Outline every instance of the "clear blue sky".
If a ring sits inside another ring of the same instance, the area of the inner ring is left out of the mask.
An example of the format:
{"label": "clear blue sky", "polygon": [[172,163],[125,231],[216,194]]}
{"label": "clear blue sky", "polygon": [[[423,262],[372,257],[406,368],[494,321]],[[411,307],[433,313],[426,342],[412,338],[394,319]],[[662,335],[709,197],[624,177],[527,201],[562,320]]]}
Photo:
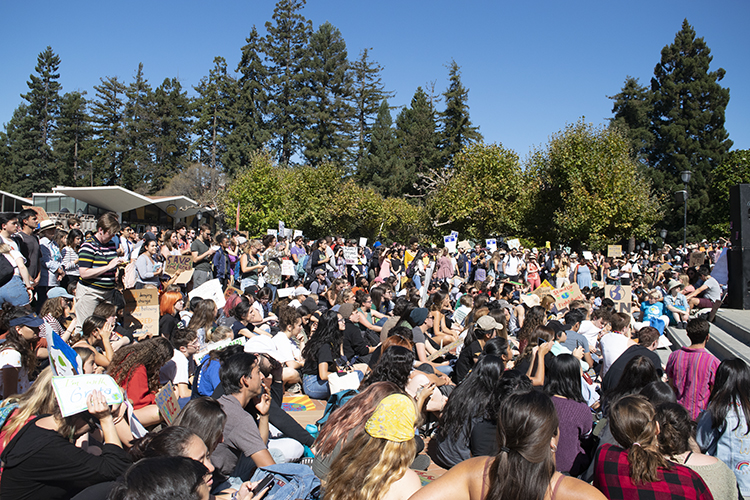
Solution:
{"label": "clear blue sky", "polygon": [[[476,2],[393,0],[366,2],[358,0],[310,0],[302,12],[316,27],[328,20],[342,32],[352,60],[366,47],[371,47],[371,56],[384,67],[383,78],[387,88],[396,92],[392,105],[408,105],[417,87],[434,83],[440,93],[447,87],[447,63],[454,58],[461,67],[463,84],[468,88],[471,117],[488,142],[498,142],[525,157],[533,147],[545,144],[549,136],[581,117],[597,125],[611,117],[612,102],[605,96],[617,94],[628,74],[648,85],[662,48],[672,42],[685,17],[713,51],[712,70],[723,66],[727,73],[721,84],[731,89],[725,124],[736,149],[750,149],[750,4],[747,0],[719,1],[672,0],[617,2],[600,1]],[[147,77],[154,88],[167,77],[177,76],[188,90],[209,72],[214,56],[225,56],[230,68],[236,67],[244,40],[254,24],[262,35],[276,5],[273,0],[157,1],[102,2],[71,0],[67,1],[2,2],[0,6],[0,31],[3,35],[3,47],[0,51],[0,123],[6,124],[19,104],[39,52],[49,44],[61,58],[60,79],[64,91],[85,90],[90,98],[101,77],[116,76],[130,82],[140,61]]]}

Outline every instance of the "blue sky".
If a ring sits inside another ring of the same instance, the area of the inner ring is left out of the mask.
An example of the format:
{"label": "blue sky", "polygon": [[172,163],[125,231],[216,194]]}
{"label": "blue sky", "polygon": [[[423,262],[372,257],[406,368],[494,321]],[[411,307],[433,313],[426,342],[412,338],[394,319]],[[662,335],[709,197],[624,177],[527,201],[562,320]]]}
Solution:
{"label": "blue sky", "polygon": [[[728,72],[721,84],[731,89],[725,124],[736,149],[750,149],[750,29],[750,3],[745,0],[711,2],[688,0],[610,2],[604,1],[470,2],[387,0],[365,2],[354,0],[309,0],[302,12],[316,27],[328,20],[342,32],[352,60],[365,48],[371,48],[371,57],[385,67],[382,76],[387,88],[397,93],[391,105],[408,105],[417,87],[434,85],[439,93],[447,88],[447,65],[453,58],[461,67],[463,84],[468,87],[472,121],[479,126],[487,143],[499,142],[525,157],[533,147],[544,145],[551,135],[585,115],[585,121],[601,125],[611,116],[612,101],[605,96],[617,94],[628,74],[648,85],[662,48],[672,42],[685,17],[705,40],[714,55],[711,70],[722,67]],[[23,2],[4,1],[0,6],[0,32],[4,36],[0,55],[0,123],[6,124],[19,104],[38,54],[49,44],[62,59],[60,80],[64,91],[84,90],[90,99],[101,77],[117,76],[129,83],[141,61],[152,87],[175,75],[189,91],[210,70],[214,56],[225,56],[230,68],[235,68],[244,42],[253,24],[265,35],[264,23],[272,19],[274,0],[158,1],[101,2],[70,0],[66,2],[32,1]]]}

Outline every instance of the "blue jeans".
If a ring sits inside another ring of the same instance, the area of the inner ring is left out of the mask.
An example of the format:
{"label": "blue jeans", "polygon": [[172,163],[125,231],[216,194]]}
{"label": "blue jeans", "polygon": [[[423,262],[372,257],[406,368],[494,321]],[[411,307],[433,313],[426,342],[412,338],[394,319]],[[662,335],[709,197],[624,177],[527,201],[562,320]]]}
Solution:
{"label": "blue jeans", "polygon": [[313,399],[326,400],[330,397],[330,388],[327,380],[322,380],[316,375],[303,375],[303,385],[304,393],[309,397]]}
{"label": "blue jeans", "polygon": [[421,289],[422,285],[420,274],[414,273],[412,280],[414,282],[415,286],[418,290]]}
{"label": "blue jeans", "polygon": [[14,275],[11,280],[0,288],[0,304],[7,302],[15,306],[24,306],[29,304],[29,296],[25,286],[20,276]]}

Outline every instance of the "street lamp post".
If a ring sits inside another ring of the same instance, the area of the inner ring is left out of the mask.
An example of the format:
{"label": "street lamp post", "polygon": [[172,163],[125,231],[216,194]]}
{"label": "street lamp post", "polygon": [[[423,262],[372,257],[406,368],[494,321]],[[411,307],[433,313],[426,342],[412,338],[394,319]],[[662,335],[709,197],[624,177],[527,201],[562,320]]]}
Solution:
{"label": "street lamp post", "polygon": [[660,232],[660,235],[663,241],[662,246],[666,245],[667,230],[666,229],[662,229]]}
{"label": "street lamp post", "polygon": [[681,179],[684,184],[685,188],[684,203],[684,228],[683,245],[683,249],[686,249],[686,244],[687,222],[687,199],[688,197],[687,186],[690,181],[692,172],[687,170],[681,172]]}

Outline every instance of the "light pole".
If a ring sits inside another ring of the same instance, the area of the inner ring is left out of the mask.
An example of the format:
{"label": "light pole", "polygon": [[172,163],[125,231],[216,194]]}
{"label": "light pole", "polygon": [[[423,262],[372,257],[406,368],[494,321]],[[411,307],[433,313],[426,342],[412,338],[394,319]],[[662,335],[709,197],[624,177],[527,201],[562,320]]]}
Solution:
{"label": "light pole", "polygon": [[667,230],[666,229],[662,229],[660,232],[660,235],[663,241],[663,242],[662,246],[666,245]]}
{"label": "light pole", "polygon": [[690,182],[692,171],[686,170],[681,172],[681,179],[683,182],[685,187],[684,202],[684,228],[683,245],[683,249],[686,249],[686,244],[687,222],[687,197],[688,199],[687,184]]}

